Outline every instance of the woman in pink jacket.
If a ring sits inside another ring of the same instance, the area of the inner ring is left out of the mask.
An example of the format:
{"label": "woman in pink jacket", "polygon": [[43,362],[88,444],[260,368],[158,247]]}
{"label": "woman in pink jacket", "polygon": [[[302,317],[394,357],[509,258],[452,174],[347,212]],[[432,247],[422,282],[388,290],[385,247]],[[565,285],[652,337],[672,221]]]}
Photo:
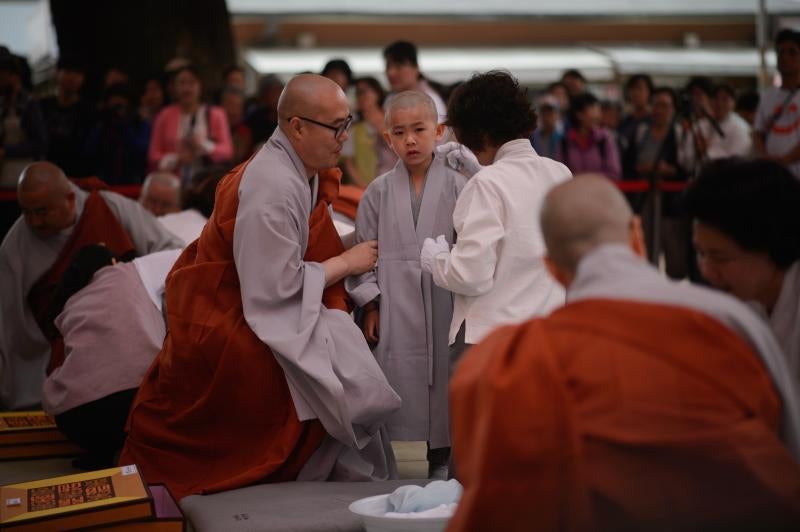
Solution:
{"label": "woman in pink jacket", "polygon": [[195,173],[211,165],[224,165],[230,163],[233,157],[233,148],[228,121],[222,108],[203,104],[201,96],[202,92],[201,80],[198,72],[191,64],[181,68],[174,76],[178,95],[177,102],[164,108],[156,117],[149,147],[148,158],[151,170],[162,170],[172,172],[180,176],[183,183],[187,183]]}

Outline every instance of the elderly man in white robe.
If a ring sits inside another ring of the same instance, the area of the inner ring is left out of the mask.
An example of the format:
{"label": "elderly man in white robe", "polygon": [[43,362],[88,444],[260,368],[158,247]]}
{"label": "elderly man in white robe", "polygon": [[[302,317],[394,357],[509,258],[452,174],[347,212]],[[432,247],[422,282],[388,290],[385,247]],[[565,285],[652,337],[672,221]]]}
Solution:
{"label": "elderly man in white robe", "polygon": [[38,407],[41,401],[41,390],[50,356],[50,343],[37,320],[38,312],[47,309],[31,308],[31,290],[40,285],[45,304],[48,288],[58,281],[58,273],[68,264],[70,253],[85,244],[103,242],[111,248],[137,255],[181,247],[181,242],[162,227],[155,218],[137,203],[115,193],[104,191],[86,192],[70,182],[59,168],[50,163],[42,162],[29,165],[20,177],[17,192],[22,214],[9,231],[0,246],[0,407],[14,410]]}

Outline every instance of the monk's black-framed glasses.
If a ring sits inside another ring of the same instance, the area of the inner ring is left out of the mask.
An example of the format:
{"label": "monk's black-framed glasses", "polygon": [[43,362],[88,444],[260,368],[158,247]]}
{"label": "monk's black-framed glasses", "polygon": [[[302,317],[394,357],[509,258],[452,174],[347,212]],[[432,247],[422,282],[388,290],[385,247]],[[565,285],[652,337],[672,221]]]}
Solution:
{"label": "monk's black-framed glasses", "polygon": [[290,121],[293,118],[297,118],[314,124],[331,130],[335,132],[335,137],[337,140],[347,131],[348,131],[354,120],[354,116],[350,115],[347,116],[342,124],[338,126],[328,124],[309,118],[297,115],[289,118]]}

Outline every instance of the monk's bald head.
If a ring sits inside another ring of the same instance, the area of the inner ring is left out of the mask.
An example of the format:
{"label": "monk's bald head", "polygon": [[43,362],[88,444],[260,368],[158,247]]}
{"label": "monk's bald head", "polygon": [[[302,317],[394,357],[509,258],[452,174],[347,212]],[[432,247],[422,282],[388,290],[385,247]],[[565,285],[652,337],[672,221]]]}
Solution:
{"label": "monk's bald head", "polygon": [[49,191],[56,194],[66,194],[71,191],[70,183],[62,170],[57,166],[49,162],[43,162],[30,163],[23,171],[18,179],[17,188],[18,193],[25,193],[43,187]]}
{"label": "monk's bald head", "polygon": [[604,176],[588,174],[576,177],[553,188],[545,198],[541,213],[541,227],[550,260],[559,270],[568,274],[574,274],[578,264],[585,255],[602,244],[628,244],[631,240],[631,232],[634,216],[625,198],[613,184]]}
{"label": "monk's bald head", "polygon": [[339,86],[330,79],[314,74],[303,74],[294,77],[288,82],[281,95],[278,104],[279,126],[304,164],[307,177],[312,177],[319,170],[336,166],[344,143],[348,137],[347,129],[352,121],[346,96]]}
{"label": "monk's bald head", "polygon": [[17,184],[18,201],[25,221],[35,235],[41,238],[47,238],[73,225],[76,221],[75,194],[69,181],[61,169],[49,162],[37,162],[26,167],[21,174]]}
{"label": "monk's bald head", "polygon": [[339,85],[327,78],[316,74],[301,74],[292,78],[283,89],[278,102],[278,115],[282,125],[291,118],[295,116],[304,116],[316,119],[324,109],[330,101],[342,97],[346,98]]}

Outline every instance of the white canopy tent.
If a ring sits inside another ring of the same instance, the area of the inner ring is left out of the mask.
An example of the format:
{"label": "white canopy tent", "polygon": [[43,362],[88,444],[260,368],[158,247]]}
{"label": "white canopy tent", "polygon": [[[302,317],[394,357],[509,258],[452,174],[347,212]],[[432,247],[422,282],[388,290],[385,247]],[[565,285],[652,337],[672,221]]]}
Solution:
{"label": "white canopy tent", "polygon": [[[636,72],[646,72],[659,77],[684,77],[701,74],[715,76],[757,76],[760,56],[755,48],[708,49],[619,47],[529,48],[424,48],[419,51],[420,69],[432,79],[444,83],[451,83],[468,78],[472,73],[496,69],[510,70],[525,85],[540,85],[558,79],[563,71],[570,68],[578,68],[591,83],[611,82],[618,75],[626,75]],[[380,48],[338,48],[292,49],[275,48],[271,49],[250,49],[245,52],[244,59],[258,74],[274,73],[285,80],[297,73],[306,71],[320,72],[326,62],[334,58],[345,59],[358,76],[373,76],[384,81],[384,63]],[[769,52],[767,65],[773,70],[775,65],[774,52]]]}
{"label": "white canopy tent", "polygon": [[[384,2],[372,0],[228,0],[229,10],[235,14],[261,14],[280,15],[309,14],[317,15],[334,14],[409,15],[459,17],[482,16],[618,16],[733,15],[755,14],[759,8],[758,0],[574,0],[567,2],[555,2],[548,0],[449,0],[434,2],[427,0],[405,0],[401,2]],[[766,0],[766,8],[772,14],[791,14],[800,12],[800,0]]]}

